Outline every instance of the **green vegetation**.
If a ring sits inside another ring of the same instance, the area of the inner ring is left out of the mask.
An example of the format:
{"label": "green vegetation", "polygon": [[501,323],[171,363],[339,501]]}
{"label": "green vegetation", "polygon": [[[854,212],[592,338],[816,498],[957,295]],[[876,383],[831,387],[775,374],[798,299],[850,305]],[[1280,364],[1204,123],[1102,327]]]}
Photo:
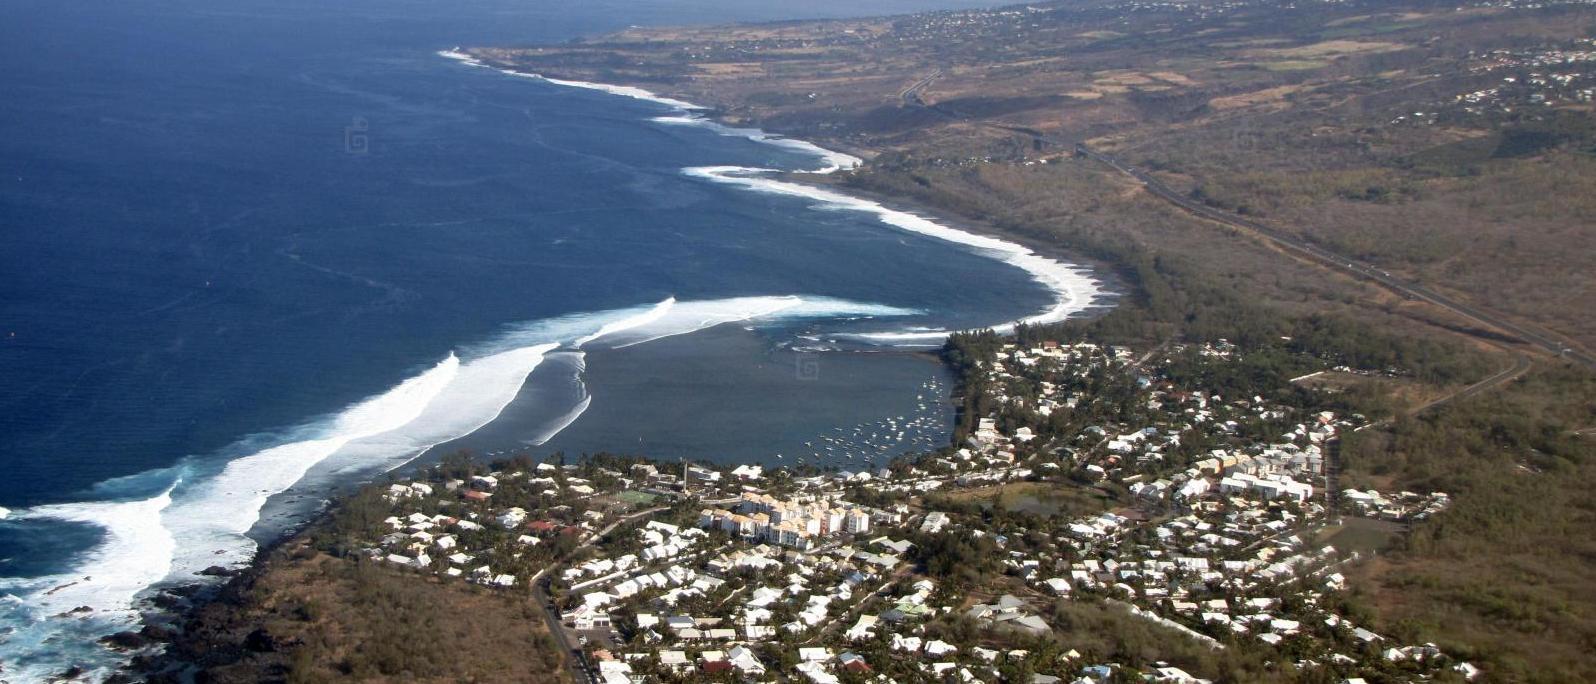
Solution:
{"label": "green vegetation", "polygon": [[1457,649],[1492,665],[1504,681],[1588,681],[1596,676],[1596,663],[1588,657],[1596,640],[1596,598],[1588,589],[1596,580],[1596,509],[1589,494],[1596,485],[1596,451],[1590,438],[1572,435],[1571,429],[1596,423],[1596,379],[1544,366],[1505,390],[1396,423],[1389,432],[1360,435],[1345,446],[1349,481],[1389,479],[1421,491],[1431,488],[1454,492],[1456,504],[1447,514],[1417,525],[1403,547],[1361,570],[1362,601],[1399,632]]}

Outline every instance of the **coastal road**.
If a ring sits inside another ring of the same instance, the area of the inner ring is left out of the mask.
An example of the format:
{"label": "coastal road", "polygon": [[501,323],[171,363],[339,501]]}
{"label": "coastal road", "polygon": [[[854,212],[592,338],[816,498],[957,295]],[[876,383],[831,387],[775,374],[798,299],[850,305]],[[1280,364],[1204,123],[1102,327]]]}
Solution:
{"label": "coastal road", "polygon": [[[929,109],[952,119],[970,122],[996,129],[1030,136],[1040,144],[1067,149],[1072,147],[1078,155],[1095,160],[1137,180],[1150,193],[1193,215],[1253,234],[1291,253],[1332,269],[1381,286],[1407,299],[1426,302],[1446,311],[1496,330],[1511,338],[1589,368],[1596,369],[1596,356],[1574,348],[1550,335],[1533,330],[1474,305],[1459,301],[1419,283],[1399,278],[1384,270],[1350,257],[1331,251],[1300,237],[1243,217],[1199,203],[1174,190],[1158,178],[1109,154],[1093,150],[1085,145],[1056,139],[1034,130],[996,124],[965,116],[944,106],[928,104],[919,99],[912,88],[903,92],[905,105]],[[1459,331],[1489,342],[1498,341],[1484,332]]]}

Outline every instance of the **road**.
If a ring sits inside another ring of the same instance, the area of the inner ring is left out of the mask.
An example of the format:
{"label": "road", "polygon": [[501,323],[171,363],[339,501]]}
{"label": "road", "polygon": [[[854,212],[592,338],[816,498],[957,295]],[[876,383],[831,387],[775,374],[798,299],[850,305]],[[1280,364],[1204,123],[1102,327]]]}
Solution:
{"label": "road", "polygon": [[1341,437],[1337,435],[1326,441],[1324,445],[1324,458],[1320,464],[1323,471],[1324,503],[1326,518],[1333,521],[1339,519],[1337,505],[1337,491],[1340,483],[1339,478],[1341,470]]}
{"label": "road", "polygon": [[[1297,236],[1240,216],[1199,203],[1176,191],[1152,175],[1111,155],[1093,150],[1086,146],[1056,139],[1033,130],[992,123],[964,116],[942,105],[926,104],[917,94],[935,73],[901,93],[905,105],[925,108],[951,118],[1014,133],[1029,135],[1041,144],[1068,149],[1072,147],[1080,155],[1100,162],[1139,181],[1148,192],[1196,216],[1252,233],[1287,251],[1330,268],[1382,286],[1408,299],[1426,302],[1456,315],[1502,332],[1511,337],[1565,359],[1596,369],[1596,356],[1575,349],[1551,336],[1527,328],[1501,316],[1443,294],[1419,283],[1405,280],[1366,263],[1331,251]],[[1472,333],[1475,337],[1494,342],[1491,336],[1481,333]]]}
{"label": "road", "polygon": [[933,73],[921,79],[898,93],[900,98],[908,105],[913,106],[928,106],[920,99],[919,92],[929,85],[934,79],[941,75],[941,69],[936,69]]}
{"label": "road", "polygon": [[[549,587],[553,576],[566,561],[562,558],[553,561],[530,580],[532,599],[543,613],[550,633],[558,645],[567,655],[567,661],[572,673],[573,681],[593,683],[598,681],[596,673],[589,668],[582,649],[571,644],[560,615],[549,592]],[[619,518],[581,543],[577,549],[589,546],[609,533],[622,523],[647,515],[667,510],[667,507],[657,507]]]}
{"label": "road", "polygon": [[[1508,367],[1480,381],[1409,410],[1406,415],[1417,415],[1448,402],[1476,395],[1518,378],[1530,370],[1532,364],[1526,356],[1508,351],[1514,362]],[[1341,467],[1341,437],[1337,436],[1326,441],[1323,468],[1324,499],[1327,515],[1332,520],[1340,519],[1336,507]],[[1393,419],[1386,419],[1361,426],[1354,431],[1390,424]]]}
{"label": "road", "polygon": [[1529,371],[1531,367],[1531,363],[1529,359],[1521,354],[1513,354],[1513,362],[1509,367],[1473,384],[1424,404],[1409,411],[1409,415],[1416,415],[1450,401],[1471,397],[1498,386],[1516,379]]}
{"label": "road", "polygon": [[543,613],[550,633],[558,645],[567,656],[567,662],[572,672],[572,681],[582,683],[597,683],[596,675],[589,670],[583,651],[579,648],[573,647],[561,622],[560,616],[548,591],[548,586],[551,580],[548,571],[555,568],[552,566],[542,571],[532,581],[532,598]]}
{"label": "road", "polygon": [[618,526],[624,523],[644,516],[663,511],[669,510],[669,507],[657,507],[641,511],[619,518],[604,528],[592,535],[576,548],[583,548],[591,545],[597,540],[602,538],[607,535]]}
{"label": "road", "polygon": [[1083,145],[1075,145],[1076,151],[1083,156],[1103,163],[1140,181],[1149,192],[1196,216],[1251,232],[1282,248],[1339,271],[1373,282],[1409,299],[1423,301],[1460,316],[1503,332],[1525,343],[1596,369],[1596,357],[1571,348],[1557,340],[1467,303],[1461,302],[1418,283],[1404,280],[1368,264],[1331,251],[1298,237],[1265,225],[1194,201],[1177,192],[1153,176],[1110,155],[1094,151]]}

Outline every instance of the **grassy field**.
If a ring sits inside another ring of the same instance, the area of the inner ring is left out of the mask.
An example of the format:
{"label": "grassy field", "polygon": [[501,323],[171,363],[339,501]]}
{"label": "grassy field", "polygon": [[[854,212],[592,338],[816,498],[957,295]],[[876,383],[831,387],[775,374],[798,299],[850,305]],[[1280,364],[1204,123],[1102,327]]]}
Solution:
{"label": "grassy field", "polygon": [[1322,546],[1330,546],[1340,551],[1365,554],[1382,552],[1390,548],[1404,528],[1399,524],[1363,518],[1345,518],[1341,523],[1323,530],[1318,541]]}
{"label": "grassy field", "polygon": [[1014,482],[994,486],[962,489],[948,493],[945,498],[956,501],[975,502],[1013,513],[1026,513],[1044,517],[1073,519],[1084,515],[1109,509],[1113,503],[1112,498],[1098,490],[1069,483],[1041,482]]}
{"label": "grassy field", "polygon": [[616,495],[616,498],[629,505],[636,507],[640,507],[649,505],[655,502],[659,497],[656,495],[644,492],[630,491],[625,491]]}

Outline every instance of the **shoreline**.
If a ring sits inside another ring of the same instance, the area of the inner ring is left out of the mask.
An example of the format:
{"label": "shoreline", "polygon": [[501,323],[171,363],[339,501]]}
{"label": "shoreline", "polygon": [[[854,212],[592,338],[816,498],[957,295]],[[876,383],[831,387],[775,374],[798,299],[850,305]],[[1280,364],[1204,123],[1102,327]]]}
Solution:
{"label": "shoreline", "polygon": [[1070,315],[1068,320],[1080,320],[1098,317],[1117,307],[1119,302],[1130,293],[1121,266],[1110,261],[1085,255],[1055,243],[1050,243],[1030,235],[1008,231],[988,222],[968,217],[951,215],[908,199],[823,179],[798,177],[790,180],[831,189],[878,203],[889,209],[910,213],[935,215],[938,221],[955,229],[1008,241],[1029,249],[1041,256],[1088,268],[1096,282],[1099,300]]}
{"label": "shoreline", "polygon": [[[1124,294],[1122,279],[1110,264],[1076,254],[1064,248],[963,217],[952,219],[912,201],[852,187],[825,177],[835,172],[859,167],[874,151],[850,149],[841,151],[758,128],[749,128],[718,119],[721,109],[705,107],[634,86],[592,83],[530,74],[486,63],[465,52],[445,51],[438,54],[476,66],[491,68],[511,75],[542,80],[557,85],[597,90],[611,94],[650,101],[676,109],[686,115],[680,123],[708,125],[724,135],[736,135],[816,155],[832,166],[823,170],[794,172],[765,170],[773,180],[793,183],[878,205],[884,212],[905,214],[934,223],[948,230],[1010,244],[1031,255],[1067,267],[1085,269],[1092,288],[1074,310],[1062,314],[1060,321],[1096,317],[1112,309]],[[340,487],[296,525],[292,525],[271,536],[257,539],[257,551],[246,566],[229,571],[225,582],[210,584],[204,582],[176,583],[156,590],[148,602],[171,619],[161,623],[169,627],[186,625],[202,609],[233,594],[258,577],[279,551],[329,521],[341,499],[356,491]],[[868,352],[902,354],[948,367],[935,345],[916,345],[911,349],[886,345]],[[412,472],[437,462],[436,445],[388,472]],[[135,659],[124,671],[148,674],[133,667],[148,656],[149,648],[129,651]],[[1045,287],[1061,290],[1031,269],[1016,265]],[[952,402],[962,390],[956,385],[943,400]],[[158,660],[171,657],[165,648],[153,657]],[[184,637],[181,630],[168,645],[179,643]],[[948,439],[958,432],[958,414]],[[1013,330],[1013,323],[992,327]],[[161,601],[178,603],[172,607],[160,606]],[[1072,301],[1059,303],[1059,307],[1076,304]],[[992,258],[1007,261],[993,253]]]}
{"label": "shoreline", "polygon": [[[724,135],[740,135],[761,142],[810,151],[833,165],[838,154],[855,163],[816,171],[789,171],[760,169],[768,180],[795,184],[877,205],[887,212],[916,217],[953,231],[1010,244],[1062,265],[1086,269],[1095,288],[1084,307],[1065,315],[1062,320],[1098,317],[1116,306],[1129,292],[1122,266],[1032,236],[1003,229],[988,222],[963,216],[952,216],[940,210],[902,197],[883,194],[836,181],[838,171],[856,170],[880,153],[876,150],[862,149],[843,141],[826,139],[819,143],[766,128],[758,119],[734,122],[723,120],[725,107],[701,105],[687,100],[684,94],[624,83],[601,83],[556,73],[532,73],[476,52],[485,48],[456,48],[437,52],[441,56],[472,66],[491,69],[507,75],[638,99],[676,108],[684,117],[677,124],[702,123]],[[995,329],[1007,327],[1011,333],[1013,322],[988,327]],[[1029,269],[1022,268],[1045,286],[1049,285]],[[719,175],[717,166],[703,176]],[[655,122],[674,117],[655,117]],[[892,226],[883,216],[878,219]]]}

